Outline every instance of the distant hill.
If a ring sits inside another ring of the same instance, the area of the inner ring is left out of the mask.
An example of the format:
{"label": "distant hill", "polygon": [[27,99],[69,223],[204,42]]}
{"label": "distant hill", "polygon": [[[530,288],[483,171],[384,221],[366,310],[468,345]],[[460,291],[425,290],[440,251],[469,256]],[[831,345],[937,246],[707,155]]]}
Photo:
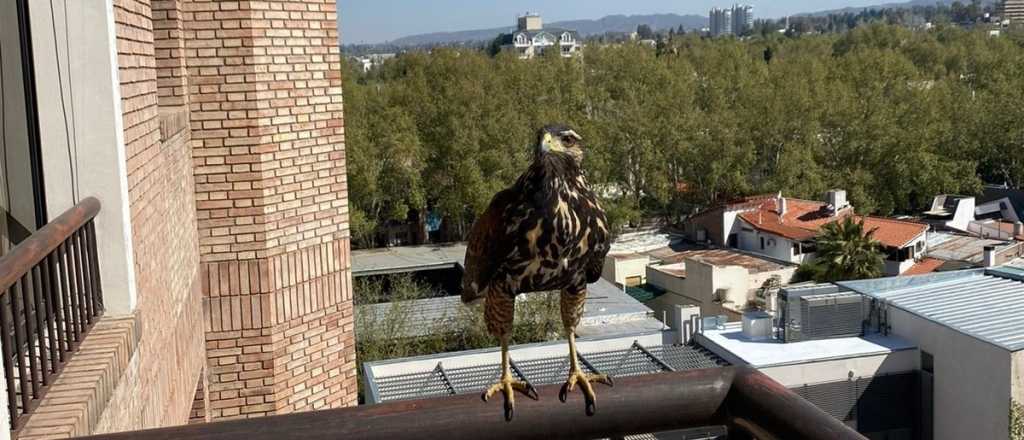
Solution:
{"label": "distant hill", "polygon": [[[631,32],[636,30],[637,26],[645,24],[656,30],[660,29],[677,28],[682,25],[685,30],[700,29],[707,26],[708,21],[707,17],[696,15],[658,14],[649,15],[612,15],[594,20],[574,20],[545,23],[546,26],[576,30],[582,36],[598,35],[610,32]],[[473,41],[490,41],[498,35],[513,30],[514,26],[509,26],[486,29],[422,34],[403,37],[389,43],[396,46],[414,46]]]}
{"label": "distant hill", "polygon": [[[907,9],[915,7],[921,7],[934,6],[937,4],[948,6],[958,0],[910,0],[912,1],[879,4],[861,7],[851,7],[798,14],[804,16],[826,16],[832,14],[839,14],[850,13],[855,14],[867,10],[892,9]],[[993,5],[1001,2],[1001,0],[982,0],[982,6]],[[970,0],[959,0],[966,5]]]}

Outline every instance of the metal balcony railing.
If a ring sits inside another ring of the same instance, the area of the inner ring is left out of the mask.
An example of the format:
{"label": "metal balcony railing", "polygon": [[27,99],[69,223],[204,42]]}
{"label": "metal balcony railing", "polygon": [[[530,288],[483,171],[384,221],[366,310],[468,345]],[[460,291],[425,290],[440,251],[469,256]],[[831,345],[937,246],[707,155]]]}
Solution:
{"label": "metal balcony railing", "polygon": [[100,208],[99,200],[90,197],[85,199],[33,234],[0,259],[0,343],[12,430],[20,429],[28,415],[37,407],[44,394],[103,310],[97,255],[95,230],[93,221]]}
{"label": "metal balcony railing", "polygon": [[407,439],[569,439],[622,438],[629,435],[671,431],[708,426],[726,426],[729,439],[798,440],[805,439],[862,440],[866,438],[780,384],[750,367],[723,367],[617,378],[614,388],[598,387],[597,415],[590,417],[585,416],[580,393],[571,394],[568,402],[562,404],[557,397],[561,385],[538,386],[539,400],[518,396],[514,421],[504,422],[501,402],[484,403],[474,394],[395,402],[346,408],[120,433],[91,437],[96,440],[156,440],[169,439],[192,440],[248,440],[298,438],[307,440],[332,439],[402,440]]}

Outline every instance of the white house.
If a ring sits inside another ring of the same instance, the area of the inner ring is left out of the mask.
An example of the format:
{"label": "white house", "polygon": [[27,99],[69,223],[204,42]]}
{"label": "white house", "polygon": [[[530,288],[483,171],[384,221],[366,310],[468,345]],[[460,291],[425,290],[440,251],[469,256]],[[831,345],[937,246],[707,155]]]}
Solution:
{"label": "white house", "polygon": [[[701,242],[705,241],[763,255],[779,260],[800,264],[814,259],[816,250],[816,238],[823,226],[846,217],[855,215],[853,208],[846,200],[845,190],[832,190],[827,193],[825,202],[787,198],[780,195],[751,197],[691,216],[684,228],[685,233],[689,238]],[[898,275],[908,270],[921,259],[926,248],[928,225],[909,221],[868,216],[856,216],[857,220],[863,221],[865,226],[884,247],[887,255],[884,274],[889,275]]]}
{"label": "white house", "polygon": [[576,31],[558,28],[544,28],[540,14],[528,14],[518,17],[516,30],[511,33],[500,35],[500,46],[502,50],[515,51],[521,58],[526,59],[540,55],[549,50],[559,50],[563,57],[572,57],[581,51],[582,44]]}

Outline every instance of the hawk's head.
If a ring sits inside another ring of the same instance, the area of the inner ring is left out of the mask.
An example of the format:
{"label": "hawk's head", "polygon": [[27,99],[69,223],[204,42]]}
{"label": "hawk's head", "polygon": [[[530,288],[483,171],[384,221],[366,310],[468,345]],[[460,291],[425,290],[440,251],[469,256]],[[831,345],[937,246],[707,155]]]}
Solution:
{"label": "hawk's head", "polygon": [[574,159],[578,164],[583,160],[582,137],[569,127],[563,124],[550,124],[543,127],[538,134],[538,142],[536,148],[536,157],[540,158],[547,154],[564,154]]}

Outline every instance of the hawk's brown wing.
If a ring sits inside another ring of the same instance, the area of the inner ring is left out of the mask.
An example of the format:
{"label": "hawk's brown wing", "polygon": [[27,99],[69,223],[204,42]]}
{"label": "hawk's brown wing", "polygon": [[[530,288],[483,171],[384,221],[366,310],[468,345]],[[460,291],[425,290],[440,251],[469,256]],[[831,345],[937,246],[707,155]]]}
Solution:
{"label": "hawk's brown wing", "polygon": [[516,201],[516,193],[511,189],[507,189],[496,194],[483,214],[478,217],[471,229],[465,259],[465,269],[463,281],[462,301],[468,303],[480,298],[497,270],[513,246],[513,241],[507,235],[507,219],[503,218],[507,207]]}

